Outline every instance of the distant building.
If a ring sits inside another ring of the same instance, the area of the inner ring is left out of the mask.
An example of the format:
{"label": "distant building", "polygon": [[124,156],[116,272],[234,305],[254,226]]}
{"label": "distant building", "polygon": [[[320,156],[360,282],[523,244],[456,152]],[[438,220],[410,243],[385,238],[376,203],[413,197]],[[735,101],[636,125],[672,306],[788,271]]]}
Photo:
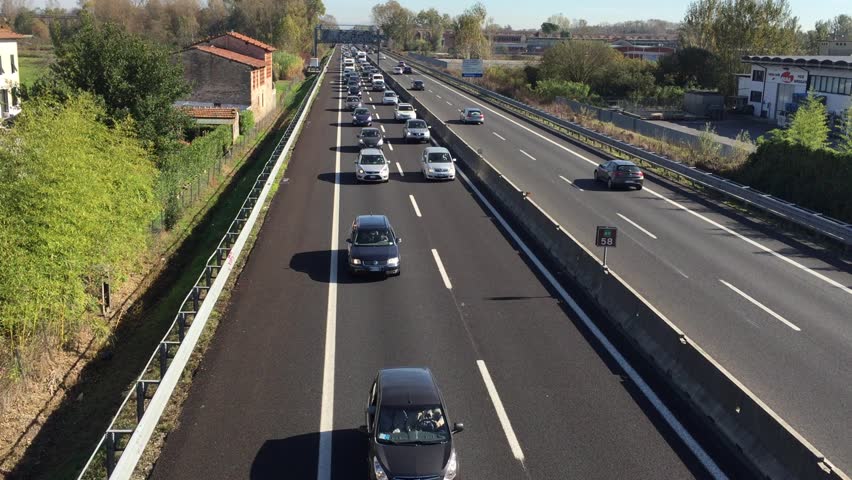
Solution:
{"label": "distant building", "polygon": [[232,140],[236,141],[239,135],[239,113],[237,109],[233,108],[194,107],[183,107],[183,111],[199,125],[229,125],[232,132]]}
{"label": "distant building", "polygon": [[679,38],[677,34],[577,34],[572,36],[573,40],[601,41],[614,46],[620,42],[625,42],[634,47],[663,47],[675,50],[679,48]]}
{"label": "distant building", "polygon": [[849,107],[852,102],[852,56],[743,56],[742,61],[750,67],[750,73],[737,76],[739,95],[748,98],[748,103],[754,106],[754,115],[767,118],[781,125],[786,125],[789,116],[794,113],[802,99],[811,91],[824,101],[829,115],[841,116]]}
{"label": "distant building", "polygon": [[845,35],[836,35],[825,41],[820,41],[819,51],[819,55],[824,56],[847,56],[852,55],[852,37]]}
{"label": "distant building", "polygon": [[671,55],[675,52],[675,48],[667,46],[659,46],[637,45],[625,40],[619,40],[609,45],[614,49],[622,53],[626,58],[639,59],[651,62],[656,62],[662,57]]}
{"label": "distant building", "polygon": [[256,121],[261,121],[275,110],[277,100],[272,71],[272,54],[276,49],[269,45],[236,32],[230,32],[206,39],[187,48],[179,53],[184,69],[184,76],[191,86],[192,92],[188,97],[177,102],[177,106],[198,107],[233,108],[239,111],[251,110]]}
{"label": "distant building", "polygon": [[16,33],[9,29],[5,28],[0,28],[0,120],[15,115],[20,112],[20,100],[17,96],[17,90],[20,86],[20,69],[17,43],[19,39],[29,38],[30,36]]}

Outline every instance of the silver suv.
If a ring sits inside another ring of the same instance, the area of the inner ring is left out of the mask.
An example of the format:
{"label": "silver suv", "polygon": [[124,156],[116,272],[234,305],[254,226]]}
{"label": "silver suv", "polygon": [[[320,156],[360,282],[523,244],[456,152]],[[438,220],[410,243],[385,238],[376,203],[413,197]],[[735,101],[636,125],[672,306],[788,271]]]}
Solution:
{"label": "silver suv", "polygon": [[410,119],[405,122],[403,130],[403,136],[406,143],[413,141],[423,142],[424,141],[428,143],[431,138],[430,132],[431,126],[428,125],[425,120],[419,119]]}

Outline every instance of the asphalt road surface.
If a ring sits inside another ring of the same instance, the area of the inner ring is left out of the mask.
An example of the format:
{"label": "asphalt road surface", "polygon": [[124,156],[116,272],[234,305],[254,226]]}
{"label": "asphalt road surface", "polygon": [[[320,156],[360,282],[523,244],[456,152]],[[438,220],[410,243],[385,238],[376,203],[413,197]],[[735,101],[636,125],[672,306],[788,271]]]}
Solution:
{"label": "asphalt road surface", "polygon": [[[672,426],[670,415],[660,412],[547,283],[464,182],[426,183],[419,173],[417,159],[425,145],[404,145],[400,140],[403,125],[392,120],[392,107],[380,105],[376,93],[364,98],[381,118],[373,125],[383,127],[390,142],[383,150],[393,164],[388,184],[354,184],[355,128],[342,110],[336,55],[309,116],[282,184],[236,286],[227,311],[195,377],[177,429],[168,438],[152,476],[158,479],[332,479],[366,478],[366,443],[356,428],[363,423],[368,389],[379,368],[395,366],[430,366],[447,402],[450,421],[465,423],[467,429],[456,437],[461,479],[711,478],[700,450]],[[346,270],[345,236],[354,217],[368,213],[387,214],[401,238],[401,276],[385,279],[351,277]]]}
{"label": "asphalt road surface", "polygon": [[[412,79],[425,79],[427,90],[410,92],[471,146],[482,149],[484,156],[522,190],[531,192],[537,204],[593,251],[595,225],[618,226],[619,246],[608,253],[608,265],[770,406],[846,473],[852,471],[852,282],[852,264],[826,257],[777,233],[668,184],[646,176],[645,187],[642,191],[611,191],[593,180],[593,172],[601,157],[416,71],[413,75],[395,76],[404,86]],[[485,125],[458,125],[459,108],[484,106]],[[382,68],[390,72],[397,59],[382,61]]]}

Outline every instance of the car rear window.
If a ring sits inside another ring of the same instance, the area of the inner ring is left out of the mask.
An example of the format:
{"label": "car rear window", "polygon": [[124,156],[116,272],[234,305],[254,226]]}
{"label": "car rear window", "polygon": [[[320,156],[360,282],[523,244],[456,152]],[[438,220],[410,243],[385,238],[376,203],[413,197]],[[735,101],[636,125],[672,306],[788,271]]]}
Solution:
{"label": "car rear window", "polygon": [[633,173],[641,171],[640,170],[637,166],[633,165],[621,165],[616,169],[619,171],[629,172]]}
{"label": "car rear window", "polygon": [[469,110],[468,113],[470,115],[481,115],[481,111],[471,109],[473,110]]}

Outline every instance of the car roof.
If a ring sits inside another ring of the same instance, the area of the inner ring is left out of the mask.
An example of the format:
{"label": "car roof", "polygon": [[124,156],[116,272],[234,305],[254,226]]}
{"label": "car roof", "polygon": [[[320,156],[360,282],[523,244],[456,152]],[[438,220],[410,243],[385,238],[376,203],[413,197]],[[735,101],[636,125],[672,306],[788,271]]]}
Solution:
{"label": "car roof", "polygon": [[426,153],[449,153],[449,152],[448,148],[431,146],[432,147],[428,147],[423,151]]}
{"label": "car roof", "polygon": [[438,404],[442,403],[438,389],[431,372],[428,368],[393,368],[379,370],[379,382],[381,389],[381,399],[382,405],[419,405]]}
{"label": "car roof", "polygon": [[468,111],[480,111],[480,113],[482,109],[478,107],[467,107],[463,110]]}
{"label": "car roof", "polygon": [[618,165],[622,165],[635,166],[635,163],[631,161],[626,160],[622,160],[618,159],[620,160],[611,160],[614,164]]}
{"label": "car roof", "polygon": [[373,227],[385,227],[389,225],[389,221],[385,215],[375,215],[371,214],[369,215],[361,215],[356,218],[355,223],[359,228],[362,227],[368,228]]}
{"label": "car roof", "polygon": [[393,95],[397,95],[396,94],[394,91],[390,90],[386,90],[384,93],[385,96]]}
{"label": "car roof", "polygon": [[421,122],[426,123],[426,122],[424,119],[412,118],[406,120],[406,124],[407,124],[411,122]]}
{"label": "car roof", "polygon": [[360,155],[383,155],[383,153],[380,149],[374,148],[366,148],[361,150],[360,151]]}
{"label": "car roof", "polygon": [[361,130],[362,132],[367,131],[379,131],[379,129],[374,127],[365,127]]}
{"label": "car roof", "polygon": [[403,103],[399,103],[398,102],[397,107],[409,106],[413,106],[409,103],[404,103],[403,101]]}

